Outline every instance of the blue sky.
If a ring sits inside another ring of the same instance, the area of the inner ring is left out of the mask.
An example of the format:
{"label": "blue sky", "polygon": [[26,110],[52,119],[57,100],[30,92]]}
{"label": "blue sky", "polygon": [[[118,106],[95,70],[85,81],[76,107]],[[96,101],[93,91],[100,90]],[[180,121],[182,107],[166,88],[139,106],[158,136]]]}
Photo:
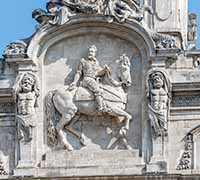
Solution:
{"label": "blue sky", "polygon": [[[46,5],[47,0],[7,0],[5,1],[1,0],[1,5],[0,18],[1,22],[0,35],[0,58],[2,53],[5,46],[11,42],[31,36],[35,29],[36,22],[32,19],[31,14],[33,10],[39,7],[41,8],[45,8],[45,3]],[[189,12],[193,12],[197,13],[198,19],[198,35],[200,36],[200,0],[189,0]],[[200,48],[200,38],[199,36],[198,38],[197,47]]]}

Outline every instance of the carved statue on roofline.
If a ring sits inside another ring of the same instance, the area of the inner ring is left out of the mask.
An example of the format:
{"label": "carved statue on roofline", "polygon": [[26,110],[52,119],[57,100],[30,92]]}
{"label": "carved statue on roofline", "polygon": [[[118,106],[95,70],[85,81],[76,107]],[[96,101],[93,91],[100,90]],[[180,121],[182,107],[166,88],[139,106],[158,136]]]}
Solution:
{"label": "carved statue on roofline", "polygon": [[197,17],[195,13],[191,13],[190,15],[189,13],[189,22],[188,29],[189,27],[188,36],[188,49],[190,50],[195,49],[195,45],[197,38]]}
{"label": "carved statue on roofline", "polygon": [[47,11],[41,9],[37,9],[33,11],[32,16],[40,25],[39,27],[41,27],[48,24],[55,25],[60,25],[64,24],[70,20],[70,17],[74,16],[74,15],[82,13],[83,14],[100,14],[105,15],[105,16],[108,21],[109,22],[113,22],[111,21],[116,20],[121,23],[122,23],[126,20],[132,20],[140,22],[143,18],[144,11],[148,11],[151,15],[153,12],[152,8],[144,6],[145,7],[140,7],[140,3],[138,1],[134,0],[98,0],[94,1],[92,0],[88,1],[82,0],[52,0],[48,2],[46,7]]}

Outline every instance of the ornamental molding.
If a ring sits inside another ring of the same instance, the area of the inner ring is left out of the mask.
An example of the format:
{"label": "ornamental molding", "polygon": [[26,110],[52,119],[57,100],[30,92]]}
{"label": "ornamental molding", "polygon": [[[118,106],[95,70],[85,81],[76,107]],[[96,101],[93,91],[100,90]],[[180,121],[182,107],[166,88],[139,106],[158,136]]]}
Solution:
{"label": "ornamental molding", "polygon": [[26,58],[27,56],[26,52],[27,50],[27,46],[28,46],[26,42],[19,40],[20,41],[13,42],[6,46],[5,51],[4,49],[3,56],[6,58],[18,58],[16,57],[22,58]]}
{"label": "ornamental molding", "polygon": [[193,134],[189,134],[191,133],[187,134],[187,137],[186,135],[184,142],[185,140],[184,150],[182,154],[180,159],[176,168],[178,170],[185,170],[192,169],[193,167],[193,158],[194,154],[193,156],[194,149]]}

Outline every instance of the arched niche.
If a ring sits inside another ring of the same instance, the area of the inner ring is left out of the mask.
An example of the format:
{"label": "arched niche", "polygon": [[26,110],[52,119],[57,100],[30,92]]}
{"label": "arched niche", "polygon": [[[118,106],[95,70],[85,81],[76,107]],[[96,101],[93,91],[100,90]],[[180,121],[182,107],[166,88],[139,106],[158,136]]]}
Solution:
{"label": "arched niche", "polygon": [[[89,17],[85,16],[73,18],[69,23],[62,26],[40,29],[33,37],[28,48],[28,54],[38,67],[38,76],[41,83],[42,94],[40,104],[44,104],[44,99],[48,92],[70,83],[73,79],[78,63],[81,58],[86,56],[87,48],[94,43],[98,49],[97,58],[101,65],[108,64],[113,70],[113,74],[115,74],[116,65],[116,61],[122,53],[126,53],[131,61],[131,75],[133,84],[128,91],[128,101],[127,110],[133,116],[128,135],[128,142],[133,149],[142,149],[143,126],[145,126],[147,117],[145,99],[145,78],[149,65],[150,58],[155,55],[154,52],[154,44],[149,34],[142,25],[136,22],[127,22],[122,24],[116,23],[107,23],[104,18],[100,16]],[[105,149],[108,140],[105,134],[98,132],[99,136],[91,140],[94,144],[96,143],[101,149]],[[43,124],[38,131],[40,131],[39,135],[45,137],[45,122],[43,105],[41,108],[41,124]],[[81,149],[77,142],[73,138],[69,139],[75,149]],[[94,127],[94,132],[89,129],[87,123],[85,134],[89,131],[92,133],[98,133]],[[45,144],[45,138],[43,143]]]}

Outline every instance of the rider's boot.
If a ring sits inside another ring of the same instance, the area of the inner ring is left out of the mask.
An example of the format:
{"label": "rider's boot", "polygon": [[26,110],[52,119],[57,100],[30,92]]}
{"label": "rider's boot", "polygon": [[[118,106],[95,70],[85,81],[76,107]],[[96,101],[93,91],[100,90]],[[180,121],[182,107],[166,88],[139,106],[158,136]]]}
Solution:
{"label": "rider's boot", "polygon": [[103,99],[101,95],[97,95],[99,96],[96,96],[97,110],[97,111],[102,112],[106,112],[106,109],[104,104]]}

